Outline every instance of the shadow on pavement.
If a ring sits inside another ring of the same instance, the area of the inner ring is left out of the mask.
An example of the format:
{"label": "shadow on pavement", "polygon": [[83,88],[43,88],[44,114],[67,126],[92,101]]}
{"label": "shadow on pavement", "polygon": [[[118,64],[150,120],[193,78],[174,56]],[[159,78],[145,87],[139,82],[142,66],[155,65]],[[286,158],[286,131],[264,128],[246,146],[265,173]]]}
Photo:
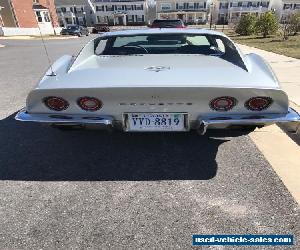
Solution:
{"label": "shadow on pavement", "polygon": [[[185,133],[128,133],[116,132],[110,133],[105,131],[95,130],[61,131],[42,124],[16,122],[13,115],[5,119],[0,121],[0,180],[49,181],[120,181],[124,180],[137,181],[160,180],[207,180],[213,178],[217,171],[217,164],[215,159],[219,146],[228,140],[222,138],[213,138],[209,135],[199,136],[195,132]],[[221,136],[220,131],[216,137]]]}

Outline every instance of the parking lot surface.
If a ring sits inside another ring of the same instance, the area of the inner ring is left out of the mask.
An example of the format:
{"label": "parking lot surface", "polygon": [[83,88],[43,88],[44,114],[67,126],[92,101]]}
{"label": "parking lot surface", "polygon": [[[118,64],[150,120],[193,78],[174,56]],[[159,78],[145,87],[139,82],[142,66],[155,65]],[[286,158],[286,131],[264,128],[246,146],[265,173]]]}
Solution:
{"label": "parking lot surface", "polygon": [[[0,249],[188,249],[192,248],[192,234],[293,234],[297,239],[300,235],[299,220],[299,207],[272,168],[248,136],[236,133],[225,134],[217,133],[200,136],[193,132],[187,133],[168,133],[134,134],[117,132],[111,133],[94,130],[64,131],[56,130],[45,125],[18,122],[14,120],[15,113],[25,105],[26,96],[48,67],[41,41],[35,40],[22,41],[0,40],[5,47],[0,49],[0,191]],[[76,54],[90,38],[45,41],[52,61],[64,54]],[[234,249],[223,247],[211,247],[211,249]]]}

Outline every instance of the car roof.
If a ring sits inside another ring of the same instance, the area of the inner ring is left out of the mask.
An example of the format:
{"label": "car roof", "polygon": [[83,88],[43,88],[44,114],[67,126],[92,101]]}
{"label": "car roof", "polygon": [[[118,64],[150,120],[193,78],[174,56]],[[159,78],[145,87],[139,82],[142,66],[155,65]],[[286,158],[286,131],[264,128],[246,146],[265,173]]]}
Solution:
{"label": "car roof", "polygon": [[101,35],[106,37],[109,36],[116,36],[137,35],[141,35],[146,34],[144,35],[153,34],[200,34],[217,35],[227,37],[224,33],[212,30],[205,29],[175,28],[147,28],[145,29],[141,29],[121,30],[117,31],[107,32]]}

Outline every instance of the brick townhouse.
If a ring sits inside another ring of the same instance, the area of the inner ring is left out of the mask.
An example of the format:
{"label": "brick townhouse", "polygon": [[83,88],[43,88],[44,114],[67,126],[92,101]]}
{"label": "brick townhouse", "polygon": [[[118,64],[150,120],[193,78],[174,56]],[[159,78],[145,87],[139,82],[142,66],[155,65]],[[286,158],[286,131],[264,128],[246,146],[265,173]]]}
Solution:
{"label": "brick townhouse", "polygon": [[29,28],[38,28],[47,29],[59,26],[58,20],[54,3],[54,0],[0,0],[0,4],[1,8],[0,10],[1,20],[0,25],[4,27]]}

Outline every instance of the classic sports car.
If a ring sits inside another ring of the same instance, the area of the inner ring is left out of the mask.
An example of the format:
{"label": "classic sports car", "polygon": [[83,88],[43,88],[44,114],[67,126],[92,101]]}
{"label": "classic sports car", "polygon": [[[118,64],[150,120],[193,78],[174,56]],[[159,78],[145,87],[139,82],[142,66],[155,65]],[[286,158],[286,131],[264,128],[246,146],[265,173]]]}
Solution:
{"label": "classic sports car", "polygon": [[280,87],[278,81],[271,69],[262,58],[255,54],[243,55],[233,42],[222,33],[207,30],[191,29],[146,29],[142,30],[131,30],[106,33],[88,43],[76,57],[64,56],[54,63],[35,89],[28,94],[26,108],[17,114],[16,119],[22,121],[40,122],[52,124],[57,127],[94,125],[98,127],[119,128],[125,131],[188,131],[195,128],[203,135],[208,128],[260,127],[279,122],[299,122],[299,114],[290,108],[287,95]]}

